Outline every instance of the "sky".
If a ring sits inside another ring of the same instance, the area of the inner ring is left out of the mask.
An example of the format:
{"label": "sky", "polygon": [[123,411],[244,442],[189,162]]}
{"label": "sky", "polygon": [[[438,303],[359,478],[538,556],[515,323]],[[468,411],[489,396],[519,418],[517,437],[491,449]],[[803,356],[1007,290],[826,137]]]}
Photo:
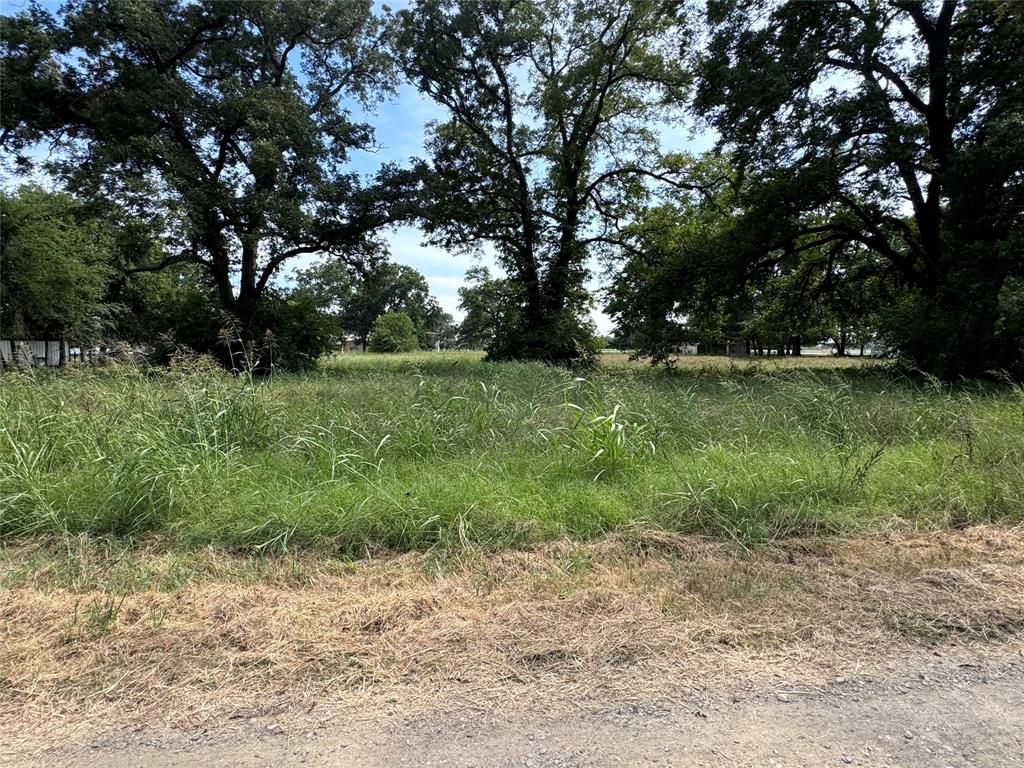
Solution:
{"label": "sky", "polygon": [[[429,121],[445,119],[445,110],[410,85],[402,85],[392,99],[376,106],[371,112],[361,114],[359,107],[353,107],[353,116],[374,126],[378,148],[374,153],[356,152],[352,159],[353,168],[361,173],[372,174],[385,162],[407,163],[410,158],[424,156],[425,126]],[[486,251],[479,257],[448,252],[442,249],[424,244],[424,235],[415,225],[394,227],[379,234],[389,245],[392,261],[415,268],[426,277],[432,292],[443,308],[458,320],[462,314],[458,309],[458,289],[468,268],[479,262],[500,273],[492,257]],[[673,126],[662,131],[663,150],[698,152],[710,149],[714,138],[706,134],[693,135],[687,126]],[[609,334],[613,323],[600,309],[599,290],[603,285],[597,264],[592,266],[593,276],[588,285],[596,300],[592,317],[600,334]],[[27,0],[0,0],[0,9],[5,14],[17,13],[27,5]],[[303,268],[313,261],[315,256],[289,261],[289,271]],[[58,9],[62,0],[42,0],[41,5],[48,10]],[[393,8],[406,5],[401,1],[388,3]]]}
{"label": "sky", "polygon": [[[370,174],[384,162],[405,162],[412,157],[423,156],[426,125],[429,121],[445,119],[445,110],[411,86],[403,85],[393,99],[376,107],[365,119],[374,126],[379,150],[374,153],[358,153],[353,159],[354,168]],[[444,309],[459,319],[457,291],[468,268],[478,262],[490,267],[493,273],[501,273],[492,256],[485,252],[477,257],[466,254],[451,253],[423,243],[423,234],[415,225],[396,227],[381,234],[388,243],[393,261],[416,268],[426,277],[432,292]],[[686,125],[667,127],[661,131],[662,149],[666,151],[702,152],[713,148],[714,137],[706,133],[694,132]],[[612,332],[612,320],[601,311],[599,293],[604,284],[600,276],[600,269],[595,262],[588,286],[595,297],[595,308],[591,314],[600,334]]]}

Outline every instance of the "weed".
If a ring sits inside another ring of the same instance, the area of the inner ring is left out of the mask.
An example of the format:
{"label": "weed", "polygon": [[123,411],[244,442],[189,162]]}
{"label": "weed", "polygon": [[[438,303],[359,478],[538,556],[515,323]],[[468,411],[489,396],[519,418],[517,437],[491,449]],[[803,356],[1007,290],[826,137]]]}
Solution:
{"label": "weed", "polygon": [[[948,384],[900,375],[876,366],[816,361],[724,366],[706,358],[680,362],[672,372],[641,368],[617,359],[583,377],[535,363],[487,363],[467,352],[405,355],[351,355],[332,359],[317,373],[261,379],[226,374],[208,360],[178,357],[166,371],[124,366],[93,370],[4,372],[0,388],[0,538],[55,536],[111,536],[128,543],[152,535],[182,549],[212,544],[264,555],[317,546],[348,558],[388,550],[422,550],[443,558],[472,547],[490,551],[565,538],[588,539],[636,525],[750,542],[817,533],[904,525],[917,528],[1024,518],[1024,392],[1013,384]],[[154,577],[153,585],[192,578],[185,567]],[[146,577],[114,568],[126,585]],[[84,572],[68,579],[95,579]]]}
{"label": "weed", "polygon": [[126,596],[116,597],[110,594],[106,594],[101,597],[92,598],[83,610],[80,600],[76,602],[71,616],[61,637],[63,644],[69,644],[83,640],[100,638],[111,632],[115,626]]}

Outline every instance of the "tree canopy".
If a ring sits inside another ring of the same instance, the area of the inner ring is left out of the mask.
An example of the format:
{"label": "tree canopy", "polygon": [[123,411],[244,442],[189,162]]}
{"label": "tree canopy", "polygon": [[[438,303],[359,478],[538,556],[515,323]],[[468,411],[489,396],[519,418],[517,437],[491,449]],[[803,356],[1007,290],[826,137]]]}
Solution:
{"label": "tree canopy", "polygon": [[795,241],[793,248],[754,260],[750,254],[761,253],[761,218],[747,214],[748,199],[757,195],[725,156],[711,155],[698,158],[676,157],[671,161],[684,169],[693,187],[644,212],[629,230],[635,244],[620,265],[617,279],[609,292],[608,310],[617,321],[620,335],[630,339],[632,349],[657,361],[668,360],[682,344],[697,345],[706,350],[728,347],[733,353],[770,352],[799,355],[802,344],[832,337],[838,353],[845,355],[847,344],[865,344],[874,339],[878,310],[892,296],[893,282],[886,259],[860,244],[825,245],[811,235]]}
{"label": "tree canopy", "polygon": [[[759,0],[416,0],[402,10],[374,12],[370,0],[70,0],[55,14],[31,5],[0,25],[2,48],[0,142],[18,167],[41,169],[73,197],[39,195],[39,212],[5,200],[4,318],[51,333],[103,327],[124,338],[178,337],[209,351],[227,318],[246,344],[276,335],[303,346],[292,359],[306,365],[334,333],[351,333],[367,344],[379,316],[404,312],[422,348],[446,341],[452,326],[418,271],[388,261],[378,230],[398,221],[418,222],[429,243],[455,253],[493,256],[502,274],[472,269],[461,292],[461,344],[485,347],[491,359],[524,358],[566,364],[588,362],[596,352],[589,281],[603,264],[616,339],[657,360],[669,360],[681,344],[797,354],[803,344],[830,337],[840,354],[876,340],[924,370],[946,377],[1024,369],[1024,6],[1011,0],[848,0],[829,4]],[[405,82],[440,106],[442,115],[426,126],[423,159],[361,175],[352,169],[355,154],[376,149],[371,109]],[[702,156],[664,151],[686,115],[718,143]],[[300,255],[319,258],[293,289],[277,277]]]}
{"label": "tree canopy", "polygon": [[415,328],[412,319],[404,312],[387,312],[375,319],[370,334],[371,342],[370,349],[375,352],[407,352],[417,349],[418,341]]}
{"label": "tree canopy", "polygon": [[379,254],[356,271],[343,262],[325,260],[297,274],[297,293],[307,295],[324,312],[334,319],[338,333],[354,335],[365,350],[376,318],[386,313],[401,312],[412,321],[418,346],[427,349],[444,340],[452,320],[431,294],[426,278],[415,269],[389,261]]}
{"label": "tree canopy", "polygon": [[57,17],[33,7],[3,23],[4,144],[22,150],[43,139],[56,150],[48,167],[81,192],[102,192],[141,207],[158,206],[167,246],[165,257],[154,263],[133,265],[135,271],[192,262],[208,274],[221,306],[248,323],[282,264],[303,253],[327,253],[343,258],[354,255],[367,234],[402,215],[416,174],[385,167],[368,187],[347,165],[353,150],[373,148],[373,127],[351,120],[345,99],[369,104],[393,89],[391,62],[381,47],[379,21],[371,13],[369,0],[314,0],[307,2],[234,0],[194,3],[177,0],[72,0]]}
{"label": "tree canopy", "polygon": [[480,266],[467,270],[464,285],[458,289],[459,300],[459,309],[464,313],[464,317],[458,328],[458,342],[460,346],[475,349],[488,349],[494,341],[505,321],[506,314],[514,304],[515,290],[508,279],[493,276],[488,268]]}
{"label": "tree canopy", "polygon": [[102,302],[113,272],[110,265],[114,248],[113,231],[101,221],[89,216],[80,202],[66,193],[55,193],[31,186],[22,188],[15,194],[0,193],[0,328],[5,338],[67,339],[79,343],[96,341],[112,321],[113,307]]}
{"label": "tree canopy", "polygon": [[750,185],[743,217],[757,234],[745,256],[746,266],[774,264],[802,250],[823,248],[837,263],[865,248],[883,258],[903,291],[879,319],[886,337],[918,364],[945,375],[981,373],[991,367],[1020,367],[1013,340],[998,331],[1005,309],[998,297],[1007,280],[1022,273],[1024,169],[1024,10],[1013,2],[916,2],[776,3],[765,0],[715,0],[707,5],[709,43],[698,61],[698,86],[693,108],[716,128]]}
{"label": "tree canopy", "polygon": [[687,79],[676,58],[684,31],[674,3],[645,0],[610,0],[555,2],[424,0],[397,14],[397,37],[401,66],[408,79],[447,110],[447,119],[432,128],[427,147],[432,165],[423,218],[432,241],[450,248],[471,248],[490,243],[516,292],[516,311],[507,313],[489,349],[491,357],[525,357],[564,362],[587,355],[593,330],[582,320],[590,299],[584,288],[589,258],[597,247],[616,244],[622,210],[645,191],[641,179],[654,173],[656,137],[651,129],[681,97]]}

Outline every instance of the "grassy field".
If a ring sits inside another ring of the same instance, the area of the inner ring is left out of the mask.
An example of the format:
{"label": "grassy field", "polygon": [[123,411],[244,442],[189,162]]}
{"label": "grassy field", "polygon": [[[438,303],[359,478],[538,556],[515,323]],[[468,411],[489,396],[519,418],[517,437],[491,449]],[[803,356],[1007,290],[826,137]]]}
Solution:
{"label": "grassy field", "polygon": [[973,668],[1016,652],[1024,617],[1024,392],[1007,384],[946,384],[897,374],[878,362],[816,358],[737,363],[724,359],[687,359],[670,373],[611,356],[589,377],[534,364],[485,364],[477,354],[349,355],[329,360],[318,373],[254,382],[192,359],[167,370],[122,367],[3,373],[0,389],[0,744],[31,750],[137,734],[145,744],[165,733],[227,733],[244,721],[307,734],[312,712],[377,716],[497,710],[568,712],[673,698],[682,687],[757,683],[773,697],[779,671],[817,691],[854,669],[914,669],[941,654]]}
{"label": "grassy field", "polygon": [[442,550],[468,545],[494,550],[568,538],[580,541],[627,529],[654,529],[752,543],[789,537],[897,528],[928,529],[975,523],[1024,520],[1024,391],[1006,384],[945,384],[897,375],[877,363],[816,358],[735,364],[723,359],[691,358],[669,373],[612,357],[587,378],[538,364],[484,363],[473,353],[424,353],[400,356],[350,355],[330,359],[318,373],[251,383],[191,360],[162,373],[129,367],[3,374],[0,378],[0,532],[4,539],[82,533],[138,538],[153,533],[174,548],[212,544],[257,552],[312,548],[350,556],[379,551]]}

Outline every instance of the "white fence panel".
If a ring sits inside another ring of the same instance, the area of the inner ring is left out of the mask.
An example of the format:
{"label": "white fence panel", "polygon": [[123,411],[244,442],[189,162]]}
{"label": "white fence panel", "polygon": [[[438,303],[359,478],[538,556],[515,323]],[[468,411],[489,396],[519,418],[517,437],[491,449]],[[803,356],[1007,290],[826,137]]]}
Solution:
{"label": "white fence panel", "polygon": [[[0,343],[0,360],[5,365],[16,364],[29,365],[39,367],[57,367],[60,363],[60,356],[61,342],[57,340],[34,340],[2,339]],[[65,353],[67,356],[67,343],[65,342]]]}

